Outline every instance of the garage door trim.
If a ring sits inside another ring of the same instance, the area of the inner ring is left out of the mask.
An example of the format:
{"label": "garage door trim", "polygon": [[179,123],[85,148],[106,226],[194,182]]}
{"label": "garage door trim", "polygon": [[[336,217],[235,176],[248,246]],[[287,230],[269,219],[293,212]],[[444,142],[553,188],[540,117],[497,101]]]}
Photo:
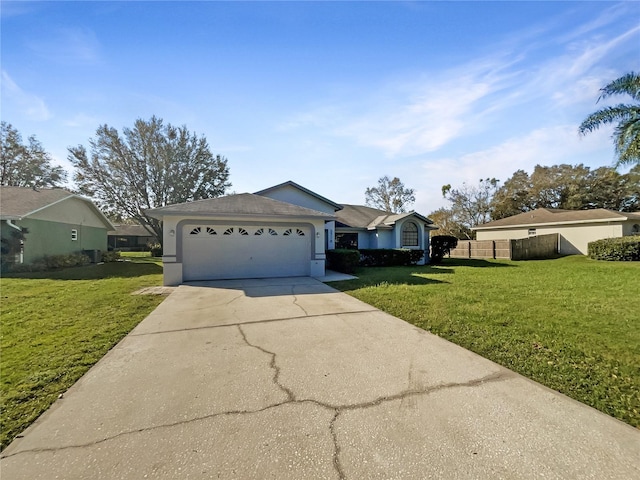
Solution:
{"label": "garage door trim", "polygon": [[316,230],[313,224],[305,221],[293,221],[287,222],[279,221],[271,221],[267,220],[262,222],[252,220],[244,222],[236,220],[207,220],[196,218],[181,219],[176,226],[176,262],[183,263],[183,229],[185,225],[191,225],[196,224],[204,226],[212,226],[221,225],[243,227],[241,226],[260,227],[267,227],[271,226],[282,227],[289,227],[302,226],[310,229],[310,260],[315,260],[315,246]]}

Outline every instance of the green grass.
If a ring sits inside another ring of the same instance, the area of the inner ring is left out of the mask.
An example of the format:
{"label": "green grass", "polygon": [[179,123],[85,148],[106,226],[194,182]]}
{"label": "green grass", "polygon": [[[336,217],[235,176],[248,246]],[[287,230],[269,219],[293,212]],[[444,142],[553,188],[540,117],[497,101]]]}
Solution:
{"label": "green grass", "polygon": [[127,261],[73,268],[54,272],[24,273],[2,278],[0,282],[0,312],[2,317],[0,345],[0,418],[1,424],[0,435],[1,449],[5,448],[11,440],[39,416],[65,391],[162,301],[163,297],[148,295],[130,295],[133,291],[148,286],[161,285],[162,271],[160,259],[128,255]]}
{"label": "green grass", "polygon": [[598,262],[578,255],[559,259],[521,262],[447,259],[439,266],[359,269],[358,280],[333,283],[331,285],[408,322],[438,335],[636,427],[640,427],[640,262]]}

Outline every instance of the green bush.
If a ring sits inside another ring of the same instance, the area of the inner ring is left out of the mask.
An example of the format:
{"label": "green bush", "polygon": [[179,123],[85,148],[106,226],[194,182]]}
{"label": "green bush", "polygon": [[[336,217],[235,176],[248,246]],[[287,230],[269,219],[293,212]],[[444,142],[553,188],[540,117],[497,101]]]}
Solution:
{"label": "green bush", "polygon": [[115,262],[121,259],[121,255],[120,251],[116,250],[111,251],[103,252],[102,251],[101,260],[102,262],[107,263],[111,262]]}
{"label": "green bush", "polygon": [[627,236],[625,237],[603,239],[588,243],[588,256],[593,259],[597,260],[620,261],[640,261],[640,236]]}
{"label": "green bush", "polygon": [[413,265],[417,263],[425,254],[424,250],[402,249],[360,249],[361,258],[360,263],[363,266],[394,266]]}
{"label": "green bush", "polygon": [[29,264],[15,264],[11,266],[10,273],[38,272],[80,266],[82,266],[91,263],[90,258],[83,254],[79,253],[77,254],[45,256]]}
{"label": "green bush", "polygon": [[82,254],[72,254],[68,255],[59,255],[45,256],[43,260],[48,269],[66,268],[85,265],[89,264],[91,262],[90,258],[86,255]]}
{"label": "green bush", "polygon": [[159,243],[150,243],[148,244],[147,245],[147,249],[148,248],[152,257],[158,257],[162,256],[162,245]]}
{"label": "green bush", "polygon": [[354,273],[360,262],[360,254],[358,250],[346,249],[336,249],[327,251],[327,269],[349,274]]}
{"label": "green bush", "polygon": [[446,255],[450,254],[451,249],[455,249],[457,247],[458,241],[456,237],[448,235],[438,235],[432,237],[430,242],[431,244],[431,263],[436,264],[440,263],[444,257]]}

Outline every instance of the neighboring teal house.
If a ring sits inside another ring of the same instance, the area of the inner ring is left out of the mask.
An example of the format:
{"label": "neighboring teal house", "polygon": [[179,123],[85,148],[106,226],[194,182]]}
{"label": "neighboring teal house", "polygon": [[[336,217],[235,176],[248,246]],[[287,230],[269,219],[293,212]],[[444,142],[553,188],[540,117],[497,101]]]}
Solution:
{"label": "neighboring teal house", "polygon": [[47,255],[60,255],[99,250],[107,251],[107,232],[115,228],[99,209],[88,199],[62,189],[37,189],[1,186],[0,191],[0,234],[3,240],[11,237],[11,231],[27,230],[20,252],[16,252],[16,263],[29,264]]}

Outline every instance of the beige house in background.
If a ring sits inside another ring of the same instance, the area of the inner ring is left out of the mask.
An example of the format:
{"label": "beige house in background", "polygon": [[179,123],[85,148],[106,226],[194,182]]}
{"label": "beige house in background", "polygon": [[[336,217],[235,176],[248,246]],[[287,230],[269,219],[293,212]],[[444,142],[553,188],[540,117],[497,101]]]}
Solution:
{"label": "beige house in background", "polygon": [[539,235],[558,234],[559,240],[558,253],[565,255],[578,254],[586,255],[588,243],[599,239],[619,237],[633,235],[640,235],[640,212],[630,213],[604,209],[580,210],[567,210],[541,208],[487,223],[473,228],[476,233],[477,240],[490,240],[521,239]]}

